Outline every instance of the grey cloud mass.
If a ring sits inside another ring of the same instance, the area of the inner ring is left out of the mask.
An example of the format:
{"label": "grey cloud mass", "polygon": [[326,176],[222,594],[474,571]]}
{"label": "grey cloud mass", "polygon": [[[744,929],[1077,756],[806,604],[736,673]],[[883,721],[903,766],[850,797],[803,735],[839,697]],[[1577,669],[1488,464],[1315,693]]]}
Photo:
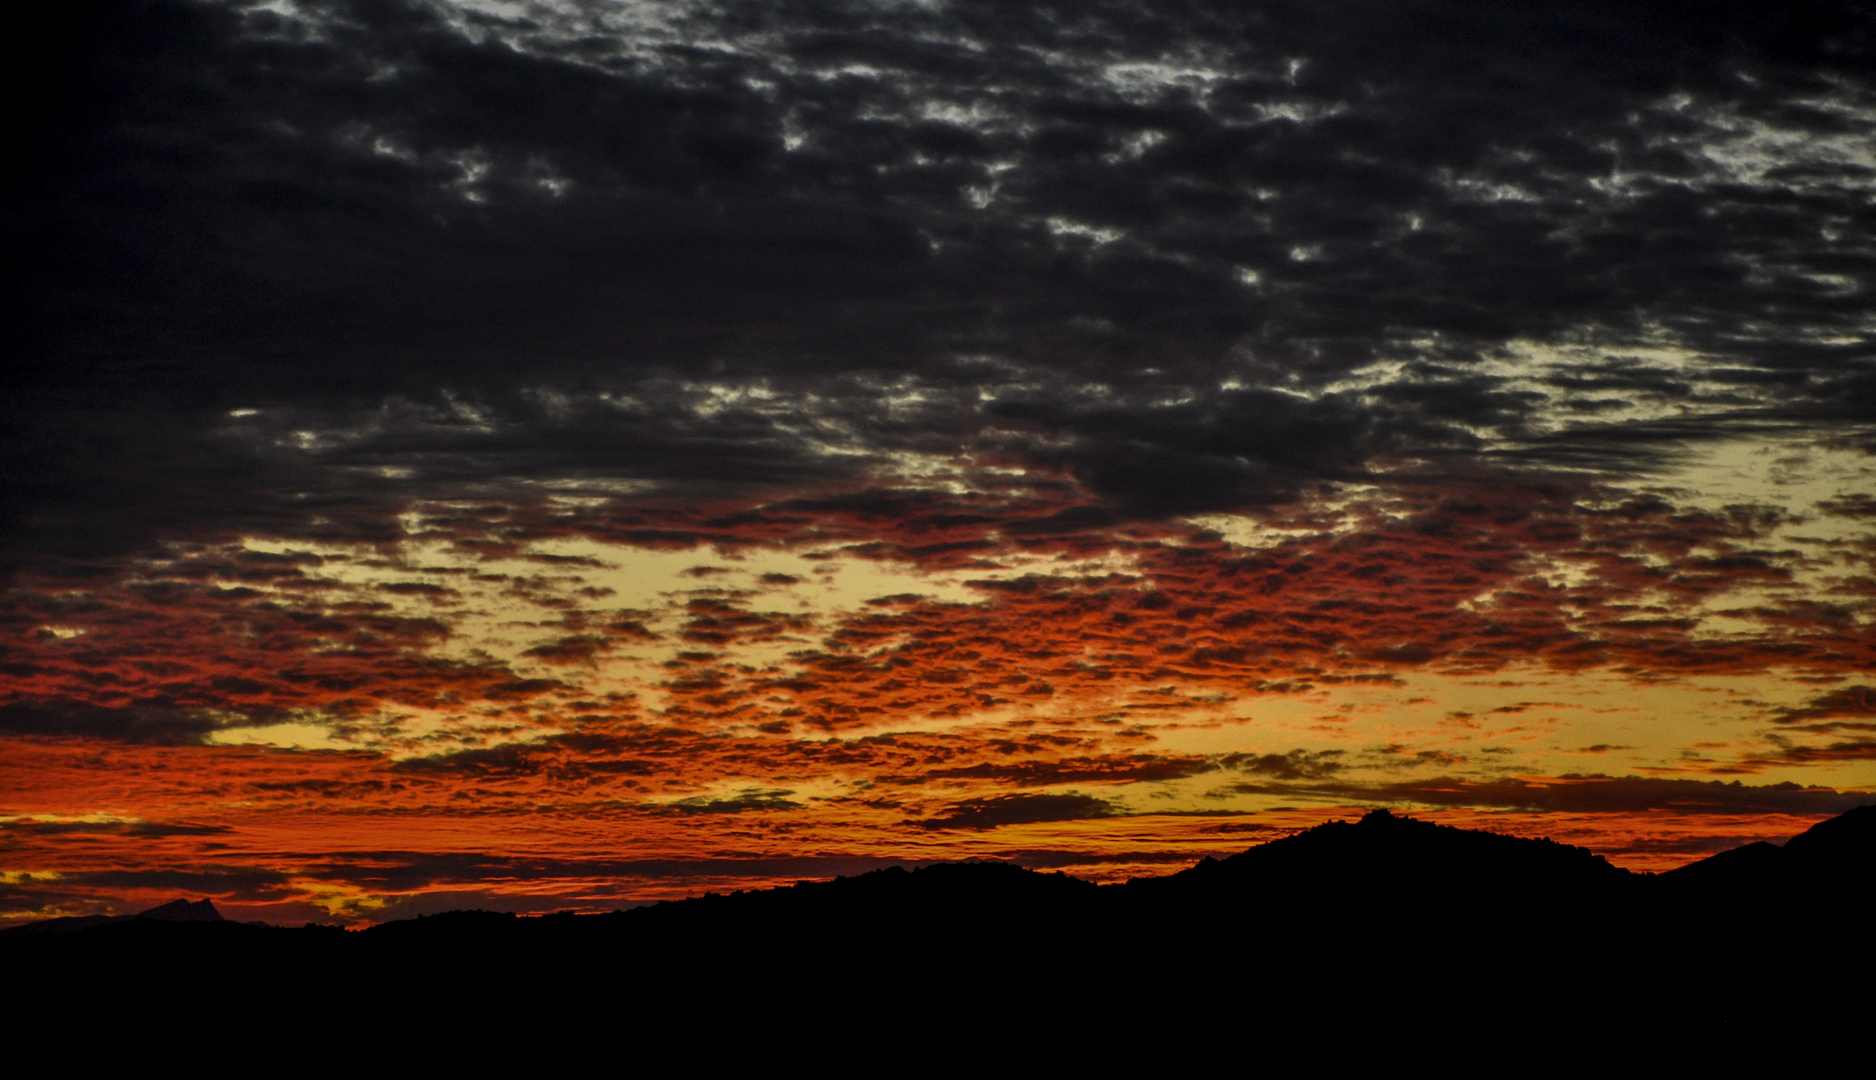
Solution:
{"label": "grey cloud mass", "polygon": [[1057,469],[1122,517],[1254,506],[1379,469],[1632,469],[1727,431],[1800,424],[1868,445],[1876,402],[1869,296],[1876,169],[1875,19],[1867,4],[1385,3],[742,3],[480,6],[370,0],[260,4],[131,0],[63,7],[12,79],[29,112],[27,165],[9,176],[4,224],[22,286],[9,299],[3,462],[6,564],[43,566],[138,550],[160,538],[249,532],[361,538],[386,535],[415,498],[537,499],[549,491],[695,499],[862,485],[907,455],[959,455]]}

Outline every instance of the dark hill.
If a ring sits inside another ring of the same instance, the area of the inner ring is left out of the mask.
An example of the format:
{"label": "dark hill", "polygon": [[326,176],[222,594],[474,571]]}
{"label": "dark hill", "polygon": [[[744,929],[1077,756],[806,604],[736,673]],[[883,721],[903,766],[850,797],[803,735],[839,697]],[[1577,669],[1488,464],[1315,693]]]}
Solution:
{"label": "dark hill", "polygon": [[1457,895],[1496,901],[1564,893],[1611,897],[1634,884],[1636,877],[1586,850],[1543,839],[1533,840],[1437,825],[1376,810],[1354,823],[1331,822],[1221,860],[1208,858],[1189,869],[1167,877],[1131,882],[1131,889],[1187,895],[1265,893],[1275,899],[1286,897],[1313,904],[1350,896],[1386,894],[1396,903],[1441,900]]}
{"label": "dark hill", "polygon": [[1828,902],[1869,897],[1876,886],[1876,806],[1863,806],[1818,824],[1780,846],[1761,842],[1733,849],[1660,875],[1660,891],[1698,911],[1715,913],[1804,903],[1808,897]]}
{"label": "dark hill", "polygon": [[99,924],[67,919],[9,932],[0,942],[0,961],[13,976],[83,995],[100,980],[162,997],[180,976],[225,986],[272,985],[286,976],[301,993],[343,995],[365,986],[397,994],[464,995],[477,986],[548,995],[597,983],[610,1007],[648,1016],[706,1000],[796,1013],[836,999],[846,1011],[955,1007],[978,1000],[1047,1011],[1068,1001],[1200,987],[1209,1002],[1270,1009],[1307,997],[1407,981],[1420,992],[1488,1002],[1534,993],[1624,995],[1743,993],[1756,971],[1794,986],[1810,965],[1868,965],[1868,935],[1835,933],[1827,948],[1812,946],[1790,914],[1818,908],[1860,912],[1876,847],[1876,808],[1863,808],[1818,826],[1784,846],[1749,845],[1659,877],[1630,874],[1577,847],[1438,826],[1378,811],[1354,823],[1331,823],[1163,878],[1106,886],[995,862],[945,864],[680,901],[604,915],[525,918],[484,912],[454,912],[351,932],[317,927],[286,929],[220,921],[210,904],[181,902]]}
{"label": "dark hill", "polygon": [[140,913],[134,918],[167,922],[218,922],[223,921],[219,912],[208,898],[193,902],[183,899],[179,899]]}
{"label": "dark hill", "polygon": [[1872,858],[1876,856],[1876,805],[1856,807],[1837,817],[1819,823],[1786,843],[1783,849],[1810,873],[1831,876],[1848,874],[1851,878],[1867,880],[1872,868]]}
{"label": "dark hill", "polygon": [[1152,954],[1165,927],[1207,922],[1252,923],[1268,957],[1322,948],[1312,928],[1352,919],[1416,924],[1422,932],[1540,934],[1562,917],[1579,930],[1589,920],[1616,919],[1634,905],[1646,881],[1583,849],[1555,843],[1452,828],[1376,811],[1353,824],[1335,821],[1222,860],[1207,859],[1178,874],[1101,888],[1076,878],[992,862],[940,864],[910,871],[894,867],[851,878],[683,900],[605,916],[534,919],[463,913],[385,924],[362,935],[391,949],[456,951],[472,941],[518,941],[524,937],[630,941],[641,956],[680,946],[695,962],[793,965],[811,956],[818,963],[867,963],[884,953],[921,957],[926,966],[942,969],[1014,950],[1036,962],[1079,964],[1097,950],[1113,950],[1109,966]]}

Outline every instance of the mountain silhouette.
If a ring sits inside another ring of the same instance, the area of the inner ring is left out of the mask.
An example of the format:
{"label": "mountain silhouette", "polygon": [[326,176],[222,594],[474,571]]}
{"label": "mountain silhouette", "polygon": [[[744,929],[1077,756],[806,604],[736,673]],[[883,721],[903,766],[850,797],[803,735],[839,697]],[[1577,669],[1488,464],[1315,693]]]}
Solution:
{"label": "mountain silhouette", "polygon": [[148,910],[134,916],[139,919],[169,922],[221,922],[223,917],[208,898],[193,902],[184,899],[179,899]]}
{"label": "mountain silhouette", "polygon": [[1876,805],[1859,807],[1814,826],[1780,846],[1759,841],[1662,874],[1662,879],[1679,887],[1769,889],[1831,885],[1866,890],[1876,881]]}
{"label": "mountain silhouette", "polygon": [[170,923],[196,923],[225,921],[209,899],[193,901],[180,898],[136,914],[120,916],[86,916],[64,917],[40,921],[4,930],[0,934],[64,934],[103,926],[135,921],[148,921]]}
{"label": "mountain silhouette", "polygon": [[[1457,918],[1473,922],[1568,907],[1578,919],[1601,913],[1624,916],[1663,903],[1728,903],[1739,895],[1828,889],[1867,893],[1876,864],[1876,806],[1865,806],[1818,824],[1782,845],[1759,842],[1732,849],[1660,875],[1633,874],[1582,848],[1555,842],[1442,826],[1376,809],[1355,822],[1334,821],[1219,859],[1209,857],[1178,873],[1106,886],[997,861],[942,863],[911,870],[894,867],[854,877],[673,901],[606,915],[529,918],[486,912],[453,912],[377,925],[363,935],[382,944],[520,932],[531,924],[577,925],[616,934],[627,925],[657,936],[694,933],[716,938],[800,937],[799,927],[822,924],[850,927],[877,924],[941,935],[979,924],[1043,917],[1063,926],[1090,920],[1148,917],[1161,909],[1257,911],[1321,919],[1357,908],[1440,922]],[[211,901],[179,899],[134,915],[57,918],[6,930],[6,936],[71,933],[127,924],[223,922]]]}
{"label": "mountain silhouette", "polygon": [[1234,893],[1265,888],[1315,903],[1353,893],[1388,890],[1401,902],[1437,899],[1456,893],[1492,897],[1548,891],[1602,893],[1627,886],[1635,876],[1586,850],[1543,839],[1533,840],[1433,824],[1376,809],[1355,823],[1331,822],[1221,860],[1206,858],[1190,869],[1162,878],[1129,881],[1129,889],[1190,895]]}
{"label": "mountain silhouette", "polygon": [[452,912],[348,931],[333,927],[284,928],[222,920],[209,901],[177,901],[131,917],[49,920],[0,935],[0,960],[17,978],[82,996],[101,979],[122,979],[167,995],[178,978],[195,979],[201,993],[288,981],[300,992],[336,1000],[363,987],[387,988],[406,1001],[457,1000],[472,989],[564,997],[566,1005],[689,1031],[706,1009],[731,1009],[741,1020],[900,1023],[908,1015],[1063,1017],[1122,998],[1170,1023],[1195,1010],[1229,1024],[1246,1011],[1295,1017],[1306,1001],[1346,1001],[1366,988],[1411,987],[1413,1010],[1446,1000],[1505,1015],[1538,1000],[1603,1010],[1657,1011],[1724,995],[1735,1003],[1759,986],[1822,987],[1834,970],[1866,968],[1876,954],[1855,920],[1827,929],[1789,920],[1812,911],[1860,913],[1876,858],[1876,807],[1859,808],[1779,845],[1749,844],[1662,875],[1633,874],[1573,846],[1436,825],[1383,811],[1327,824],[1163,877],[1104,886],[995,861],[947,863],[682,900],[600,915]]}

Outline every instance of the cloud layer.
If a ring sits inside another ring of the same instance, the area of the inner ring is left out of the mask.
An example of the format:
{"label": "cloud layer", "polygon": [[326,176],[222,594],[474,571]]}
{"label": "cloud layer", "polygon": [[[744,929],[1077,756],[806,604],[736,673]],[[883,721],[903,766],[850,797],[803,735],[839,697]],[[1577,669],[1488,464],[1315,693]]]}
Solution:
{"label": "cloud layer", "polygon": [[531,4],[518,14],[378,0],[280,5],[149,2],[110,19],[72,15],[55,49],[35,167],[14,180],[33,213],[13,223],[36,268],[25,303],[22,379],[10,404],[15,559],[119,550],[163,532],[252,527],[373,536],[413,494],[540,496],[540,484],[714,495],[847,483],[913,455],[959,455],[1061,471],[1100,503],[1129,516],[1253,506],[1387,466],[1623,468],[1742,427],[1871,421],[1867,201],[1876,178],[1866,15],[1854,6],[1701,5],[1698,15],[1612,4],[1541,5],[1504,19],[1448,3],[1242,5],[697,4],[648,15]]}
{"label": "cloud layer", "polygon": [[1859,5],[1542,3],[1497,12],[1449,2],[995,4],[804,0],[635,6],[411,0],[143,1],[64,11],[18,79],[34,115],[1,222],[28,272],[3,321],[15,369],[0,414],[0,908],[43,914],[193,888],[280,918],[377,918],[457,900],[518,909],[585,906],[941,857],[988,856],[1123,878],[1380,803],[1526,832],[1558,830],[1636,866],[1661,867],[1728,841],[1781,837],[1876,790],[1875,358],[1869,296],[1876,256],[1876,25]]}

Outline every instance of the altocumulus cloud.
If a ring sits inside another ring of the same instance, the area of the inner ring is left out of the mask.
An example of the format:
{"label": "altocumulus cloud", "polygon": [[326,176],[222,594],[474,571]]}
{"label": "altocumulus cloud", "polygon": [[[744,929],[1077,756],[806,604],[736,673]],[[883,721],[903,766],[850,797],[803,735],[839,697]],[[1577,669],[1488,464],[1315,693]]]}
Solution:
{"label": "altocumulus cloud", "polygon": [[[1028,849],[1036,864],[1126,871],[1238,843],[1238,829],[1140,810],[1262,807],[1275,831],[1360,802],[1666,820],[1704,844],[1735,816],[1771,820],[1757,836],[1845,807],[1868,772],[1872,651],[1866,466],[1876,414],[1870,199],[1876,192],[1876,39],[1867,5],[1537,3],[1499,10],[1443,0],[1031,4],[806,0],[618,5],[377,0],[132,0],[62,7],[11,79],[28,112],[0,226],[29,270],[0,323],[14,365],[0,407],[0,730],[13,910],[184,887],[306,913],[321,879],[352,913],[426,909],[425,891],[607,906],[712,882],[847,872],[907,851],[998,855],[1002,841],[1081,833],[1128,850]],[[431,823],[477,851],[335,851],[308,822],[337,809],[396,826],[415,848]],[[1567,775],[1579,745],[1648,777]],[[1760,477],[1717,493],[1680,479],[1696,467]],[[1753,682],[1749,697],[1689,697],[1706,678]]]}
{"label": "altocumulus cloud", "polygon": [[1450,2],[1071,4],[698,3],[650,8],[533,4],[509,14],[438,2],[319,0],[266,5],[154,0],[64,11],[27,80],[39,102],[27,167],[9,176],[9,240],[34,268],[7,329],[21,362],[5,407],[10,562],[39,564],[140,549],[157,537],[261,531],[358,539],[394,535],[396,512],[415,498],[538,499],[543,483],[603,496],[754,497],[852,482],[921,455],[972,455],[1057,470],[1123,517],[1258,505],[1404,462],[1622,470],[1727,430],[1825,422],[1866,440],[1876,382],[1870,360],[1871,14],[1860,5],[1542,3],[1491,15]]}

